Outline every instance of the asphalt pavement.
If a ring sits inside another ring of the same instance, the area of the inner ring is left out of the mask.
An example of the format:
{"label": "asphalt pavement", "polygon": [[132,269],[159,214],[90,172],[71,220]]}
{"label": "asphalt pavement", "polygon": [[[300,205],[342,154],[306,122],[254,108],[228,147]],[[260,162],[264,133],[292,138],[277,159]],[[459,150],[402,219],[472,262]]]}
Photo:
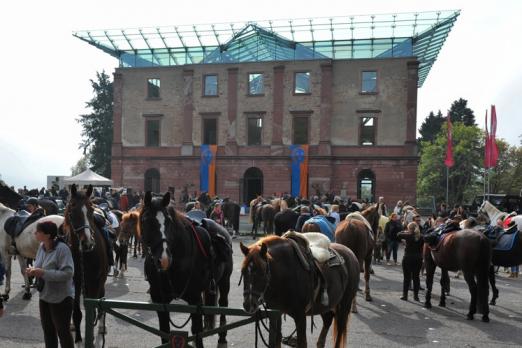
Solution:
{"label": "asphalt pavement", "polygon": [[[402,268],[398,266],[374,265],[375,274],[370,279],[373,302],[365,302],[362,293],[358,293],[358,305],[359,313],[351,315],[348,332],[348,347],[401,347],[408,346],[431,347],[516,347],[522,346],[522,278],[511,279],[501,270],[497,279],[500,295],[497,306],[490,307],[490,323],[482,323],[478,314],[474,321],[465,320],[470,297],[464,280],[452,278],[451,296],[447,300],[447,308],[437,307],[440,290],[438,272],[435,281],[432,302],[434,306],[431,310],[424,309],[422,303],[411,301],[405,302],[400,300],[402,285]],[[0,347],[44,347],[38,309],[38,293],[33,289],[33,300],[23,301],[23,280],[19,271],[18,262],[13,262],[14,271],[11,297],[6,306],[6,313],[0,320]],[[148,285],[143,276],[143,259],[130,258],[128,272],[122,277],[110,277],[106,285],[108,299],[149,302]],[[159,338],[130,324],[108,315],[107,320],[108,333],[105,338],[105,347],[152,347],[160,344]],[[234,270],[231,281],[230,307],[242,308],[242,288],[238,287],[242,254],[239,248],[239,241],[249,245],[253,240],[247,235],[234,239]],[[254,324],[246,326],[229,331],[228,336],[229,347],[255,347]],[[123,310],[121,312],[144,323],[157,327],[157,318],[154,312]],[[307,325],[308,347],[314,347],[322,322],[317,315],[314,319],[316,327],[310,334],[310,318]],[[283,319],[283,336],[293,332],[294,325],[290,316]],[[182,314],[170,314],[175,324],[182,324],[187,316]],[[217,337],[210,337],[203,342],[209,347],[217,347]],[[241,231],[249,230],[246,218],[242,217]],[[327,340],[327,347],[332,347],[332,338]],[[229,323],[241,318],[228,317]],[[424,301],[424,294],[421,290],[420,298]],[[361,276],[361,289],[365,285]],[[259,338],[259,348],[264,346]],[[421,280],[424,287],[424,276]]]}

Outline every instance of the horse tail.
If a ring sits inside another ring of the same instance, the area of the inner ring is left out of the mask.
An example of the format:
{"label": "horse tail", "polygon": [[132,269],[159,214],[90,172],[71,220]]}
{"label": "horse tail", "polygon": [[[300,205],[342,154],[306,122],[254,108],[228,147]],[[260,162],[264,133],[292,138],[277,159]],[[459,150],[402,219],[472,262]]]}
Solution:
{"label": "horse tail", "polygon": [[480,235],[480,248],[478,264],[477,281],[477,298],[478,312],[488,316],[489,312],[488,300],[489,294],[489,273],[492,255],[492,250],[491,245],[489,241],[484,235]]}
{"label": "horse tail", "polygon": [[353,300],[353,296],[350,296],[350,290],[346,289],[344,293],[343,297],[341,301],[337,306],[335,311],[334,324],[334,330],[333,335],[335,340],[334,345],[336,348],[341,347],[345,347],[346,345],[347,328]]}

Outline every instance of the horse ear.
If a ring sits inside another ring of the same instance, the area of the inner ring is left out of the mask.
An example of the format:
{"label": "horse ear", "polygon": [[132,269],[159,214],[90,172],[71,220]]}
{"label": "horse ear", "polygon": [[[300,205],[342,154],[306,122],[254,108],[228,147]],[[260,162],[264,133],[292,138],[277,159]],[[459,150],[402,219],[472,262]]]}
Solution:
{"label": "horse ear", "polygon": [[164,207],[165,207],[169,205],[170,203],[170,192],[168,192],[163,196],[162,205]]}
{"label": "horse ear", "polygon": [[262,242],[260,252],[260,256],[264,259],[266,259],[267,251],[267,246],[264,242],[263,244]]}
{"label": "horse ear", "polygon": [[242,252],[245,256],[248,256],[249,252],[249,248],[245,246],[241,241],[240,244],[240,248]]}
{"label": "horse ear", "polygon": [[147,206],[151,206],[152,199],[152,195],[150,191],[147,191],[144,198],[144,205]]}
{"label": "horse ear", "polygon": [[74,197],[75,197],[77,193],[77,189],[76,184],[72,184],[71,189],[71,196]]}
{"label": "horse ear", "polygon": [[93,191],[93,186],[91,185],[89,185],[86,192],[86,196],[89,197],[90,197]]}

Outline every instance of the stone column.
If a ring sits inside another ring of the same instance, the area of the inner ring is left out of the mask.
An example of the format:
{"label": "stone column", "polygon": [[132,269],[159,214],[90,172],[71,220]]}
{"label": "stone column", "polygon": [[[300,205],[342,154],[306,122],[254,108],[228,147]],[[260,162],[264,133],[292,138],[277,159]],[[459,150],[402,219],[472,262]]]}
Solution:
{"label": "stone column", "polygon": [[331,155],[331,129],[332,105],[333,97],[332,99],[333,77],[332,73],[333,67],[331,63],[321,65],[321,93],[320,116],[320,132],[319,155]]}
{"label": "stone column", "polygon": [[115,187],[122,186],[124,185],[123,180],[123,171],[122,164],[123,166],[122,149],[122,100],[123,78],[122,74],[116,71],[113,75],[114,79],[113,86],[113,139],[111,152],[111,176]]}
{"label": "stone column", "polygon": [[234,67],[228,69],[227,95],[228,121],[227,141],[226,142],[225,153],[228,155],[237,155],[238,150],[237,145],[236,133],[237,127],[238,91],[238,68]]}
{"label": "stone column", "polygon": [[184,70],[183,73],[184,85],[183,94],[183,103],[184,107],[183,112],[183,141],[181,151],[181,156],[193,156],[193,138],[192,140],[193,132],[193,112],[194,108],[193,103],[193,80],[194,70]]}
{"label": "stone column", "polygon": [[407,86],[407,109],[406,140],[405,144],[411,146],[413,151],[412,155],[416,155],[416,125],[417,107],[418,75],[419,61],[408,61],[407,64],[408,75]]}

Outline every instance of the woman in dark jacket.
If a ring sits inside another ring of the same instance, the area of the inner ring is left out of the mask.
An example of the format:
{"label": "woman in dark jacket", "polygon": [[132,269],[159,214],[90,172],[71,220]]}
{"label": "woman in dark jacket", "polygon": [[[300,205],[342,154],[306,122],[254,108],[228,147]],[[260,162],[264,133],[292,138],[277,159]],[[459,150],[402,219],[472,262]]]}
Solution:
{"label": "woman in dark jacket", "polygon": [[399,240],[396,235],[403,230],[402,225],[399,220],[399,215],[395,213],[391,213],[390,220],[386,223],[384,231],[387,246],[387,250],[386,254],[387,264],[390,265],[390,254],[394,253],[393,254],[393,258],[396,266],[397,264],[397,253],[399,244]]}
{"label": "woman in dark jacket", "polygon": [[403,282],[403,295],[400,300],[408,301],[408,291],[412,278],[413,280],[414,301],[419,301],[418,295],[420,287],[420,277],[419,277],[422,264],[422,252],[424,241],[419,227],[414,221],[407,225],[407,231],[398,233],[398,238],[406,241],[406,245],[402,262],[403,273],[404,277]]}

